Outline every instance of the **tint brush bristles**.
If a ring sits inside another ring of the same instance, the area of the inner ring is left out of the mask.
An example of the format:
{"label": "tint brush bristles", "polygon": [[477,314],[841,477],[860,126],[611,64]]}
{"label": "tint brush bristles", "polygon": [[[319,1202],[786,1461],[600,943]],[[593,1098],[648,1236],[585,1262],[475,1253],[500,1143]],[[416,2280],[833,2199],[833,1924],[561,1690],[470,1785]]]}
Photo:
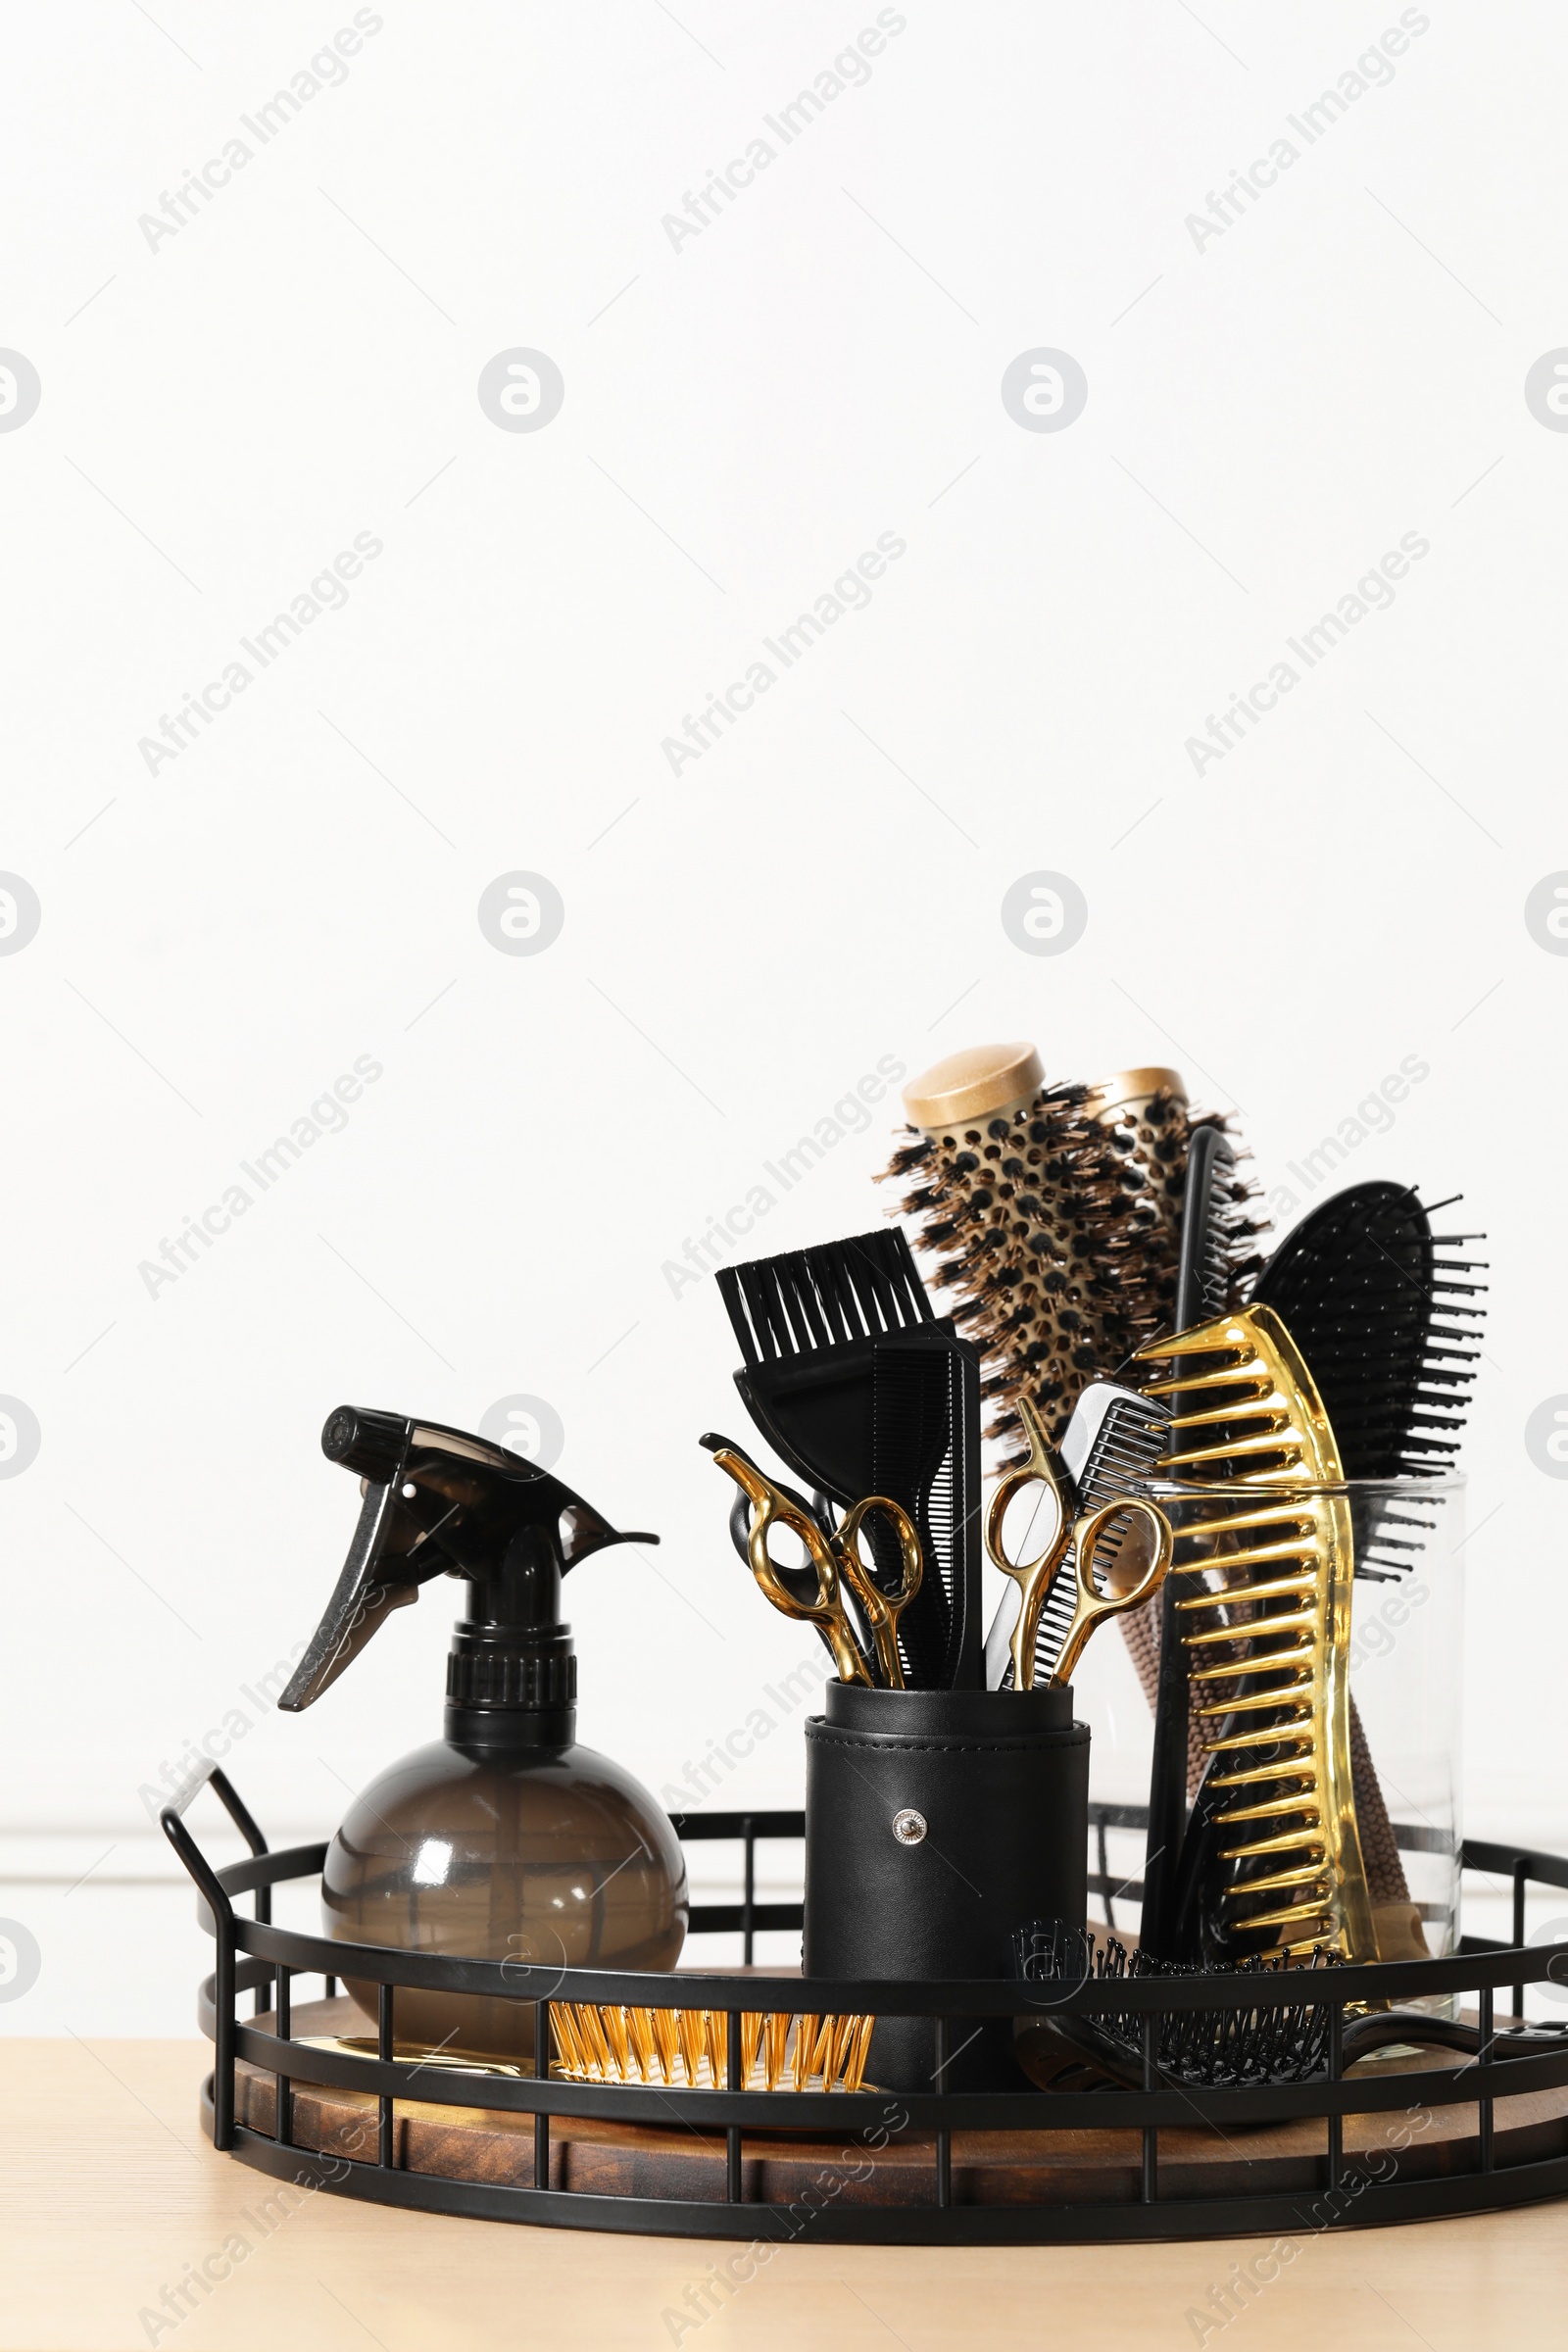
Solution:
{"label": "tint brush bristles", "polygon": [[930,1320],[932,1309],[901,1233],[878,1230],[852,1239],[718,1270],[716,1278],[747,1365],[760,1365],[825,1348],[860,1343]]}

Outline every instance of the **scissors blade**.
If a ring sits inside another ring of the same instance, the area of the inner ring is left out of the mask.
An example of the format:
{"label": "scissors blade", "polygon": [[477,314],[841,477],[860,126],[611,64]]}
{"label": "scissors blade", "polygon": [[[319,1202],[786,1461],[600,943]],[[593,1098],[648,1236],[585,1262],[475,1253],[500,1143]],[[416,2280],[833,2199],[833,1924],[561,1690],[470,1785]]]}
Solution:
{"label": "scissors blade", "polygon": [[[813,1624],[833,1657],[842,1680],[872,1682],[866,1651],[848,1607],[835,1537],[823,1527],[815,1509],[792,1489],[768,1477],[745,1450],[713,1432],[699,1441],[741,1489],[738,1500],[744,1507],[744,1522],[731,1506],[730,1533],[765,1597],[784,1614]],[[783,1524],[807,1547],[808,1563],[798,1568],[778,1563],[768,1546],[768,1535],[773,1524]]]}
{"label": "scissors blade", "polygon": [[[1060,1442],[1058,1456],[1072,1489],[1065,1507],[1070,1519],[1107,1492],[1096,1475],[1097,1461],[1110,1417],[1132,1411],[1141,1425],[1163,1418],[1165,1407],[1121,1383],[1103,1380],[1091,1382],[1079,1395]],[[1018,1585],[1008,1578],[988,1633],[986,1643],[986,1688],[999,1689],[1010,1663],[1010,1647],[1022,1600]],[[1052,1591],[1056,1592],[1061,1578],[1071,1573],[1071,1553],[1064,1550]]]}
{"label": "scissors blade", "polygon": [[[1106,1619],[1142,1608],[1159,1589],[1169,1568],[1174,1535],[1166,1513],[1145,1497],[1121,1496],[1102,1502],[1079,1518],[1072,1531],[1075,1595],[1074,1614],[1050,1683],[1052,1688],[1068,1685],[1089,1639]],[[1144,1520],[1155,1531],[1155,1554],[1137,1582],[1124,1592],[1101,1591],[1096,1582],[1095,1557],[1101,1537],[1122,1512]]]}
{"label": "scissors blade", "polygon": [[[1030,1461],[1017,1476],[1019,1494],[1032,1479],[1051,1496],[1055,1510],[1047,1540],[1035,1558],[1037,1564],[1048,1565],[1044,1583],[1030,1597],[1035,1619],[1054,1586],[1065,1549],[1064,1538],[1079,1508],[1076,1485],[1061,1453],[1048,1446],[1032,1413],[1024,1421],[1030,1444]],[[1011,1651],[1025,1598],[1024,1579],[1004,1568],[1006,1580],[1001,1600],[987,1633],[984,1654],[984,1684],[987,1689],[1000,1689],[1011,1660]],[[1040,1508],[1038,1502],[1023,1544],[1019,1548],[1020,1556],[1026,1556]],[[999,1528],[991,1553],[994,1565],[1004,1567],[999,1555],[1001,1533]]]}
{"label": "scissors blade", "polygon": [[[903,1690],[906,1685],[899,1644],[900,1618],[921,1588],[925,1564],[915,1525],[901,1504],[881,1494],[864,1497],[848,1512],[831,1544],[839,1568],[841,1596],[846,1592],[858,1602],[859,1614],[865,1625],[884,1688]],[[858,1549],[861,1528],[867,1524],[884,1523],[899,1550],[900,1580],[897,1591],[886,1588]]]}

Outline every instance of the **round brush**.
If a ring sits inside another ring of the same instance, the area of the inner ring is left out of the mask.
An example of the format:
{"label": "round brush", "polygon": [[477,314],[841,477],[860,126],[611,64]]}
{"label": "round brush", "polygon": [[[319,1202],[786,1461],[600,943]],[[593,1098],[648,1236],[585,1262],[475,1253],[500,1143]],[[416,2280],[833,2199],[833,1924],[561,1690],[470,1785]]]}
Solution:
{"label": "round brush", "polygon": [[[1142,1343],[1169,1325],[1176,1288],[1181,1205],[1191,1135],[1222,1121],[1192,1114],[1179,1074],[1165,1069],[1133,1070],[1099,1084],[1047,1083],[1035,1049],[1016,1044],[971,1049],[938,1064],[903,1090],[910,1126],[884,1176],[906,1188],[900,1207],[915,1221],[915,1247],[937,1258],[933,1277],[954,1295],[954,1320],[982,1346],[986,1393],[1000,1406],[988,1434],[1023,1450],[1014,1402],[1026,1395],[1055,1444],[1085,1384],[1117,1368]],[[1251,1270],[1250,1187],[1229,1172],[1221,1189],[1223,1248],[1233,1292]]]}

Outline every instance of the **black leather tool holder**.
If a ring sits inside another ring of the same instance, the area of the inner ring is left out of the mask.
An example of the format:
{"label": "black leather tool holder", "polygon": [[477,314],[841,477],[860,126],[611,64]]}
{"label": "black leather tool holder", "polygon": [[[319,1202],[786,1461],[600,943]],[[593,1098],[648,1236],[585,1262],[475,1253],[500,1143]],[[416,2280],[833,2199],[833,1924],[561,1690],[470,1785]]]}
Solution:
{"label": "black leather tool holder", "polygon": [[[1085,1922],[1090,1730],[1073,1722],[1070,1688],[1007,1691],[868,1689],[834,1682],[827,1685],[825,1714],[807,1721],[806,1886],[803,1960],[807,1978],[972,1979],[1007,1976],[1013,1929],[1034,1918]],[[929,2019],[886,2017],[873,2033],[865,2078],[882,2086],[910,2090],[1022,2087],[1012,2057],[1010,2020],[951,2020],[946,2074],[935,2083],[935,2034]],[[827,1993],[812,1993],[824,2011],[835,2006]]]}

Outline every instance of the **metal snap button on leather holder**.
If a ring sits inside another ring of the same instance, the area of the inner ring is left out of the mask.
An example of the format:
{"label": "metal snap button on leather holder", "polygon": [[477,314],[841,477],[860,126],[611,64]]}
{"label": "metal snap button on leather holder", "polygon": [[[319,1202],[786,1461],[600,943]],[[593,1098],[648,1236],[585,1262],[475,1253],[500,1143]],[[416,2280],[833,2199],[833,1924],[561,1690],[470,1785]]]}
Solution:
{"label": "metal snap button on leather holder", "polygon": [[904,1808],[895,1815],[892,1825],[894,1837],[905,1845],[916,1845],[926,1838],[928,1826],[924,1816],[914,1808]]}

